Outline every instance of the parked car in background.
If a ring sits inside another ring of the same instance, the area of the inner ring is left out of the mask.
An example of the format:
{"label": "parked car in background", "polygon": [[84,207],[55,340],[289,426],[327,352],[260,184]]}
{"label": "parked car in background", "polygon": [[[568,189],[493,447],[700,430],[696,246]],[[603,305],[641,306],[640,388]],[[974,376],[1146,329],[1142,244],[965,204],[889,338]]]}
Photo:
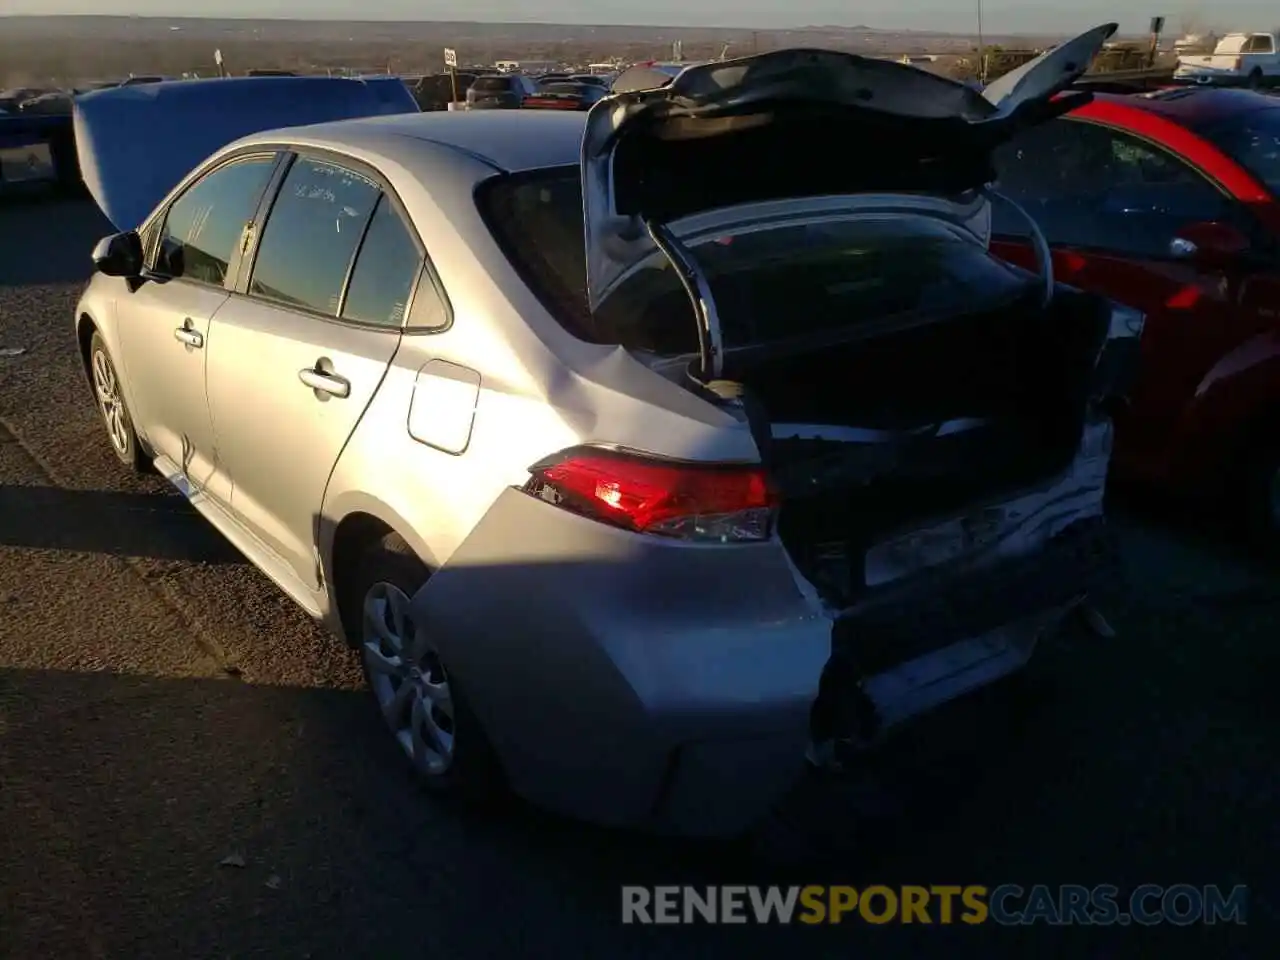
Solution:
{"label": "parked car in background", "polygon": [[[1155,484],[1182,494],[1211,494],[1243,509],[1252,529],[1270,543],[1280,543],[1280,203],[1280,100],[1248,91],[1186,88],[1132,96],[1103,95],[1064,118],[1024,132],[996,153],[1000,189],[1033,215],[1054,251],[1055,276],[1141,309],[1147,316],[1140,371],[1128,408],[1119,411],[1115,468],[1119,477]],[[997,206],[994,249],[1018,263],[1030,264],[1033,254],[1023,220]]]}
{"label": "parked car in background", "polygon": [[456,77],[448,73],[429,75],[419,78],[410,89],[420,108],[424,111],[443,111],[448,109],[448,104],[460,97],[465,98],[466,92],[480,75],[472,72],[457,71]]}
{"label": "parked car in background", "polygon": [[[76,104],[88,183],[119,231],[95,249],[96,272],[75,311],[74,331],[113,452],[126,465],[155,467],[287,594],[357,647],[387,729],[429,788],[475,797],[507,785],[535,803],[597,821],[700,834],[733,834],[754,824],[833,743],[867,746],[895,727],[1022,668],[1040,641],[1093,589],[1115,580],[1102,504],[1112,432],[1107,413],[1143,327],[1137,311],[1054,282],[1050,273],[1020,269],[990,253],[987,179],[993,145],[1080,102],[1053,98],[1115,30],[1102,26],[978,94],[942,76],[831,51],[784,51],[686,70],[667,90],[618,95],[582,113],[408,114],[280,129],[325,110],[351,117],[350,91],[284,79],[171,85],[154,98],[107,90]],[[190,138],[169,136],[197,114],[206,138],[243,131],[247,103],[264,129],[203,157]],[[851,135],[881,145],[856,165],[838,148]],[[294,84],[289,97],[236,92],[235,83]],[[143,139],[168,145],[157,157],[125,148]],[[170,191],[171,170],[193,166]]]}
{"label": "parked car in background", "polygon": [[489,109],[516,109],[521,107],[525,99],[536,92],[536,82],[524,74],[496,74],[477,78],[466,91],[466,101],[468,109],[474,110]]}
{"label": "parked car in background", "polygon": [[598,101],[608,95],[609,91],[601,85],[564,81],[539,83],[536,90],[522,101],[525,109],[588,110]]}
{"label": "parked car in background", "polygon": [[1174,81],[1225,86],[1247,86],[1255,89],[1274,84],[1280,76],[1280,50],[1275,32],[1229,33],[1219,41],[1211,55],[1180,55],[1174,74]]}

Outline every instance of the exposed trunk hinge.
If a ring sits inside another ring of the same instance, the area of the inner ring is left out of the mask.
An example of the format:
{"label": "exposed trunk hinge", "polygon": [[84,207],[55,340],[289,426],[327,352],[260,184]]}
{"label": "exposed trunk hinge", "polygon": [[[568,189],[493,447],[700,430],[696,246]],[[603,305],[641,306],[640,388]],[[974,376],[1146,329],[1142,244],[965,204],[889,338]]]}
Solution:
{"label": "exposed trunk hinge", "polygon": [[653,220],[645,220],[645,226],[655,245],[675,268],[690,300],[695,316],[698,332],[701,373],[704,380],[718,379],[722,375],[723,361],[723,347],[721,325],[710,285],[693,255],[675,236],[666,225]]}

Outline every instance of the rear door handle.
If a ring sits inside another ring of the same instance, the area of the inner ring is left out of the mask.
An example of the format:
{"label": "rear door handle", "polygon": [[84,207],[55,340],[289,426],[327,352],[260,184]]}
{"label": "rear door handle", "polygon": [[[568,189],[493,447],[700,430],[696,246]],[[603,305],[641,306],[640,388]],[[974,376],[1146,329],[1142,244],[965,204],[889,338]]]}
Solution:
{"label": "rear door handle", "polygon": [[203,335],[198,331],[193,328],[193,323],[190,319],[186,319],[183,326],[174,330],[174,337],[179,341],[189,346],[197,349],[202,348],[204,340]]}
{"label": "rear door handle", "polygon": [[299,380],[307,386],[317,391],[340,398],[347,398],[350,393],[350,382],[337,375],[314,368],[306,368],[298,372]]}

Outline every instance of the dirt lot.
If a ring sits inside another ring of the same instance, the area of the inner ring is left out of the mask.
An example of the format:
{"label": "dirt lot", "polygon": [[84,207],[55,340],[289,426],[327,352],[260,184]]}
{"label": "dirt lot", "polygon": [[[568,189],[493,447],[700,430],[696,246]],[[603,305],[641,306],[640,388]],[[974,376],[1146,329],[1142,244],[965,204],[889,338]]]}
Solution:
{"label": "dirt lot", "polygon": [[[1106,605],[1118,635],[1108,640],[1076,627],[1046,650],[1029,682],[961,705],[905,734],[879,768],[884,810],[871,820],[857,818],[855,785],[815,784],[793,802],[789,829],[772,832],[775,850],[826,849],[833,862],[792,871],[741,859],[733,850],[616,835],[522,810],[491,819],[444,810],[414,790],[360,690],[357,665],[158,483],[125,477],[111,458],[78,364],[69,323],[94,239],[108,229],[86,203],[0,204],[0,871],[0,957],[234,957],[765,956],[1027,956],[1034,949],[1064,956],[1261,956],[1280,916],[1278,718],[1280,587],[1275,576],[1214,541],[1147,521],[1120,519],[1130,586]],[[618,884],[770,881],[853,883],[1250,884],[1250,927],[1071,930],[848,925],[828,930],[621,927]],[[218,866],[231,853],[244,856],[244,868]]]}

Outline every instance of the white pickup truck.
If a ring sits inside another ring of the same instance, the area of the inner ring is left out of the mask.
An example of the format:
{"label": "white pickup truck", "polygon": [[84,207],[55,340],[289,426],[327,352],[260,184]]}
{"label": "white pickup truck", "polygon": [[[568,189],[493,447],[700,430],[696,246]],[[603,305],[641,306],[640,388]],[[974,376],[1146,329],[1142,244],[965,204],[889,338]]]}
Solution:
{"label": "white pickup truck", "polygon": [[1246,86],[1254,89],[1275,84],[1280,77],[1280,33],[1274,31],[1255,33],[1233,33],[1225,35],[1218,43],[1212,54],[1180,56],[1174,74],[1174,81],[1227,86]]}

